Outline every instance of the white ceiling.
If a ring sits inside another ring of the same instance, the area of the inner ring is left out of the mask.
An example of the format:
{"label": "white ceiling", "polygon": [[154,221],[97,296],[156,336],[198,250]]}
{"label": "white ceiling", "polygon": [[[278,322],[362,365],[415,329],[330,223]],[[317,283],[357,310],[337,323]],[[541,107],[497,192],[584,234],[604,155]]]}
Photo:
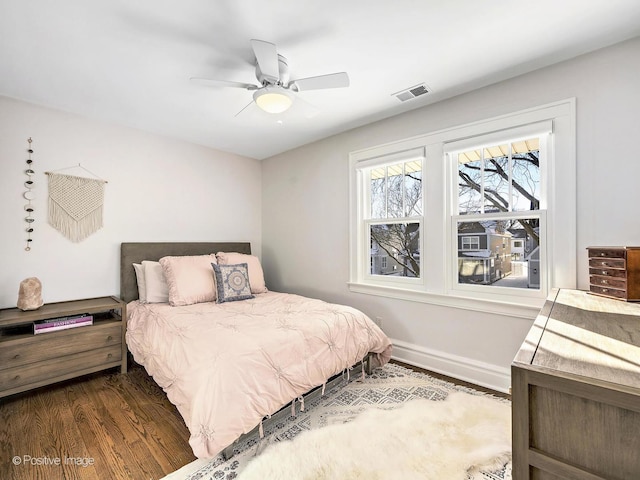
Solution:
{"label": "white ceiling", "polygon": [[[177,138],[250,157],[261,159],[348,129],[406,111],[640,35],[640,0],[335,0],[54,0],[0,0],[0,94],[50,107]],[[250,43],[252,38],[274,42],[289,64],[292,79],[342,71],[349,73],[351,84],[349,88],[302,92],[297,95],[321,111],[313,119],[305,118],[296,107],[279,117],[250,109],[234,117],[251,99],[253,93],[242,89],[204,87],[188,80],[193,76],[256,84]],[[391,94],[425,81],[433,92],[403,103]]]}

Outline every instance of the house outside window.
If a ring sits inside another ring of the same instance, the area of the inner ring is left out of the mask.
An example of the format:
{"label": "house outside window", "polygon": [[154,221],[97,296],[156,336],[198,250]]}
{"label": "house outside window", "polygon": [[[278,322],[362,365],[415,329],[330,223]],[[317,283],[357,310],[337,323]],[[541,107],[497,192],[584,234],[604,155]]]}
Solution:
{"label": "house outside window", "polygon": [[519,112],[361,150],[350,154],[350,290],[354,292],[529,318],[539,309],[551,287],[576,288],[575,101],[570,99]]}

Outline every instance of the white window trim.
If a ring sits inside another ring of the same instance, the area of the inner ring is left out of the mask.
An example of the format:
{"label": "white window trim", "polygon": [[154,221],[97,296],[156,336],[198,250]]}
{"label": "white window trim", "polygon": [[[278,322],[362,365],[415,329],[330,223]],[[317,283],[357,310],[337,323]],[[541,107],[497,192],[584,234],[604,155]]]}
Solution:
{"label": "white window trim", "polygon": [[[562,161],[550,160],[550,168],[546,175],[548,192],[544,195],[552,206],[541,221],[550,232],[545,250],[548,255],[548,283],[545,288],[576,288],[576,161],[575,98],[568,99],[489,119],[352,152],[349,156],[350,207],[350,276],[349,287],[352,292],[525,318],[533,318],[545,299],[514,293],[512,288],[502,293],[500,287],[491,287],[497,293],[483,292],[479,294],[451,288],[451,253],[452,249],[450,219],[446,209],[452,200],[446,198],[446,187],[433,189],[432,185],[445,185],[450,176],[444,152],[477,144],[475,137],[483,136],[483,142],[493,131],[498,139],[504,130],[512,131],[519,126],[528,131],[537,122],[551,122],[554,130],[550,138],[556,157]],[[423,170],[423,196],[425,204],[425,214],[422,227],[421,281],[404,283],[382,282],[364,276],[366,258],[361,252],[364,230],[362,226],[363,212],[358,210],[359,186],[362,182],[362,167],[373,165],[388,159],[389,163],[409,158],[417,153],[424,153]],[[429,212],[442,212],[437,222]],[[444,255],[428,255],[435,251],[441,251]],[[541,204],[540,209],[546,211],[548,206]]]}

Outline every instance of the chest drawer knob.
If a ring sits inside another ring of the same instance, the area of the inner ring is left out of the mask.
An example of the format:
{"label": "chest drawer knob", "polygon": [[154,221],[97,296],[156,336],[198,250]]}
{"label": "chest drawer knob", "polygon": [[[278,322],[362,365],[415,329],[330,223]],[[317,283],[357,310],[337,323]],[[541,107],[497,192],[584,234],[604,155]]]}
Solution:
{"label": "chest drawer knob", "polygon": [[15,354],[13,357],[14,360],[18,360],[20,358],[20,354]]}
{"label": "chest drawer knob", "polygon": [[113,339],[113,338],[110,334],[107,338],[107,341],[112,341]]}
{"label": "chest drawer knob", "polygon": [[20,375],[16,375],[13,380],[16,381],[20,380]]}

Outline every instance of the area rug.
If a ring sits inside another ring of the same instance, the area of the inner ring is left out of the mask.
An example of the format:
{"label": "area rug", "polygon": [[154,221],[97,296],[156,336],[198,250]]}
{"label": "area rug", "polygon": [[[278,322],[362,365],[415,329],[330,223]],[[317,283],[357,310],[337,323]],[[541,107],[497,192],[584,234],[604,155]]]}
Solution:
{"label": "area rug", "polygon": [[[408,407],[422,409],[419,400],[431,403],[433,407],[441,408],[446,398],[457,391],[475,396],[477,401],[494,403],[498,411],[505,408],[510,411],[510,401],[485,394],[416,372],[395,364],[388,364],[364,378],[353,378],[327,391],[323,397],[313,402],[307,402],[304,411],[266,428],[264,439],[251,438],[237,446],[234,457],[226,461],[220,456],[209,460],[199,459],[168,476],[163,480],[245,480],[244,469],[249,477],[262,456],[269,454],[281,443],[294,439],[302,433],[327,427],[334,428],[361,417],[364,410],[371,410],[367,415],[382,415],[388,410]],[[511,480],[511,464],[503,447],[488,454],[496,463],[473,460],[475,465],[485,464],[485,468],[471,470],[463,475],[462,479]],[[479,440],[481,445],[492,443],[500,435],[476,431],[475,439]],[[263,480],[284,478],[291,480],[305,477],[288,477],[275,474],[267,476],[262,475]],[[456,477],[442,476],[429,477],[422,475],[413,478],[440,480],[449,480]],[[434,438],[419,441],[424,443],[423,449],[428,449],[438,441]],[[398,471],[396,475],[387,472],[383,479],[406,478]],[[437,464],[444,458],[442,454],[433,454],[431,464]],[[463,419],[447,422],[451,425],[459,425]],[[372,460],[377,458],[370,448],[369,456]],[[420,422],[413,422],[417,430],[421,429]],[[356,478],[376,478],[365,475]],[[329,476],[325,478],[342,478],[335,476]],[[400,441],[401,437],[397,435],[395,440]],[[378,435],[371,432],[370,437]],[[504,434],[504,423],[501,428]]]}

